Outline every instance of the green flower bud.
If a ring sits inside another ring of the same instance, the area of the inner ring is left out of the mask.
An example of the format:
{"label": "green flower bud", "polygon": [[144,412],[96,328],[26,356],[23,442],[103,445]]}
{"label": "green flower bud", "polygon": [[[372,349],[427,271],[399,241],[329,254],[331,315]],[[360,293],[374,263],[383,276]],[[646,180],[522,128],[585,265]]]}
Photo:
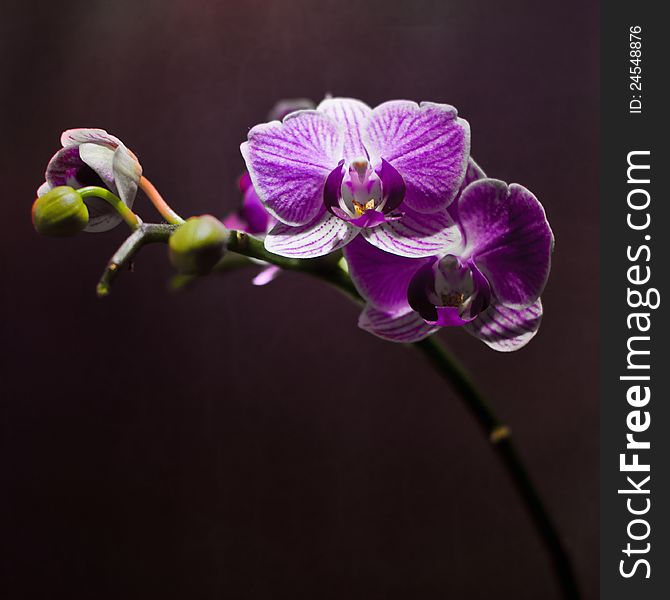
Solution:
{"label": "green flower bud", "polygon": [[181,274],[196,275],[201,275],[210,271],[224,255],[228,235],[228,231],[220,221],[211,215],[204,215],[199,217],[191,217],[172,234],[169,240],[169,254],[171,263]]}
{"label": "green flower bud", "polygon": [[57,186],[36,199],[32,208],[32,219],[35,230],[44,235],[60,237],[68,237],[73,236],[82,231],[87,226],[89,219],[89,212],[80,194],[73,188],[66,186]]}

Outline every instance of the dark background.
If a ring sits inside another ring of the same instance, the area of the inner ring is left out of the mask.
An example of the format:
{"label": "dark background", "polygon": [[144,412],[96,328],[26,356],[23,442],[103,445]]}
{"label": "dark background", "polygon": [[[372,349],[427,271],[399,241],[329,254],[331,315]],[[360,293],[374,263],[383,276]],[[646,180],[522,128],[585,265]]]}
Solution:
{"label": "dark background", "polygon": [[[501,467],[458,399],[412,351],[379,340],[356,328],[357,309],[335,291],[303,276],[287,273],[265,289],[250,286],[250,272],[208,278],[188,293],[172,294],[165,289],[171,273],[164,247],[148,247],[106,300],[95,299],[96,278],[126,231],[61,240],[39,238],[30,227],[30,205],[63,128],[101,127],[122,138],[139,155],[146,173],[181,214],[224,214],[236,207],[235,179],[244,167],[237,146],[278,98],[332,94],[360,97],[372,105],[394,97],[453,103],[473,127],[473,155],[490,175],[529,186],[544,203],[557,240],[552,276],[544,296],[546,313],[540,333],[528,347],[512,355],[497,354],[459,330],[439,334],[467,365],[513,432],[572,552],[587,599],[598,597],[598,407],[597,384],[598,302],[598,8],[596,2],[348,1],[102,1],[4,2],[0,32],[2,80],[2,210],[0,314],[1,347],[0,493],[1,597],[13,600],[60,598],[420,599],[558,598],[548,561]],[[139,196],[135,207],[148,221],[154,217],[147,201]]]}

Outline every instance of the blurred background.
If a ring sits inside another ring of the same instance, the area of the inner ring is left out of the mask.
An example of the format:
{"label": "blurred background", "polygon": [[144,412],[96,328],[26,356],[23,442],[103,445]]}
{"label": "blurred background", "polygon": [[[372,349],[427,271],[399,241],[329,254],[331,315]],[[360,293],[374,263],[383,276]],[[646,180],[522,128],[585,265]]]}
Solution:
{"label": "blurred background", "polygon": [[[498,354],[459,330],[439,334],[469,368],[514,435],[572,553],[586,598],[598,596],[598,7],[596,2],[429,0],[350,1],[248,0],[244,2],[191,0],[43,2],[4,2],[0,34],[3,230],[0,240],[0,371],[2,398],[0,405],[0,596],[4,599],[330,599],[558,599],[549,562],[500,464],[459,400],[412,350],[376,339],[356,327],[358,309],[336,291],[298,274],[285,274],[266,288],[253,288],[250,270],[206,279],[187,293],[167,291],[171,271],[164,246],[147,247],[105,300],[95,298],[96,279],[126,230],[62,240],[41,238],[32,230],[29,207],[63,128],[101,127],[120,137],[140,158],[146,174],[183,216],[208,212],[222,216],[238,207],[236,179],[244,167],[237,147],[279,98],[304,96],[319,100],[327,93],[361,98],[372,105],[394,97],[452,103],[472,126],[472,154],[489,175],[528,186],[544,203],[557,240],[541,331],[528,347],[512,355]],[[140,195],[134,206],[146,220],[156,220],[148,201]]]}

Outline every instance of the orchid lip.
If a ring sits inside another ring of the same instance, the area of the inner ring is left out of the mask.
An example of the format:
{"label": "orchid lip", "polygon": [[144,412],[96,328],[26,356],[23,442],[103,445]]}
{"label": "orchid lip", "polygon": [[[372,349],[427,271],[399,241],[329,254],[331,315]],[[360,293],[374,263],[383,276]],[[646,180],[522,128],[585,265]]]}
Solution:
{"label": "orchid lip", "polygon": [[487,280],[472,261],[463,261],[458,257],[448,255],[440,259],[436,259],[420,268],[408,285],[408,303],[427,323],[442,326],[462,326],[472,321],[490,305],[491,298],[490,287]]}
{"label": "orchid lip", "polygon": [[323,198],[326,208],[334,215],[361,228],[371,228],[388,221],[401,219],[403,215],[396,210],[402,202],[405,191],[404,181],[397,171],[386,161],[382,158],[378,169],[373,169],[366,157],[359,157],[352,160],[346,168],[344,159],[332,170],[326,179]]}

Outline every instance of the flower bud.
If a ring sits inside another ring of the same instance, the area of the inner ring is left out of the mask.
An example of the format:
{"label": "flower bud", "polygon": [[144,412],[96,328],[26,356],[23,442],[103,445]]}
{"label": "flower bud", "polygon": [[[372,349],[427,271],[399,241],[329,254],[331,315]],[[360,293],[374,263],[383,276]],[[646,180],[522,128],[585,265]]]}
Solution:
{"label": "flower bud", "polygon": [[32,219],[35,230],[44,235],[60,237],[68,237],[76,235],[86,227],[89,220],[89,212],[80,194],[73,188],[66,186],[57,186],[35,200],[32,209]]}
{"label": "flower bud", "polygon": [[224,255],[226,243],[228,238],[228,231],[220,221],[211,215],[205,215],[198,217],[191,217],[172,234],[169,240],[169,254],[171,263],[181,273],[191,275],[201,275],[209,272]]}

